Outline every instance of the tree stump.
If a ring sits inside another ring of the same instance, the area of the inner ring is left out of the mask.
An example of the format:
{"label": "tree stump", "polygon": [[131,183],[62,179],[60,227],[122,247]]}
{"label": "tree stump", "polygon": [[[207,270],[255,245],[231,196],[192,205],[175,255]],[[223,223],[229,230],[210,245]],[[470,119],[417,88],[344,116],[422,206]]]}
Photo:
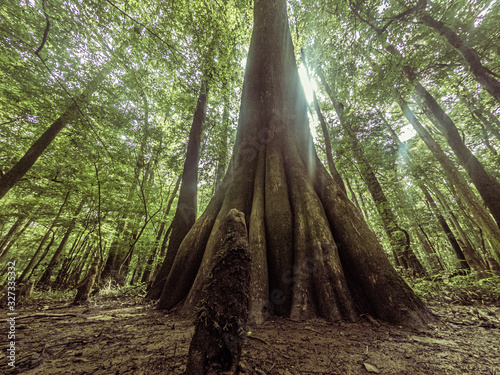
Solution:
{"label": "tree stump", "polygon": [[186,371],[186,375],[235,374],[241,353],[244,334],[244,328],[248,315],[249,292],[251,263],[248,251],[248,236],[244,214],[236,209],[230,209],[226,219],[226,235],[211,272],[210,281],[205,288],[203,301],[195,322],[196,328],[190,346]]}
{"label": "tree stump", "polygon": [[74,300],[72,304],[75,305],[83,304],[87,302],[89,298],[90,293],[95,283],[98,270],[98,263],[94,263],[85,277],[77,286],[77,293]]}

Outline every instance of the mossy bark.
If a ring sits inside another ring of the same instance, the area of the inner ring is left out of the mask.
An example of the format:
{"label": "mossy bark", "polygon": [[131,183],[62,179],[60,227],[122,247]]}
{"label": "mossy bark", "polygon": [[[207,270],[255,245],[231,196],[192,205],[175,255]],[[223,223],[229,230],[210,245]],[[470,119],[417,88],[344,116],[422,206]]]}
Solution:
{"label": "mossy bark", "polygon": [[219,374],[223,372],[234,374],[240,359],[248,312],[251,260],[248,250],[248,235],[244,214],[232,208],[228,214],[226,220],[227,229],[226,236],[217,255],[214,266],[210,275],[210,281],[204,290],[203,301],[196,320],[196,328],[190,346],[185,375],[198,375]]}

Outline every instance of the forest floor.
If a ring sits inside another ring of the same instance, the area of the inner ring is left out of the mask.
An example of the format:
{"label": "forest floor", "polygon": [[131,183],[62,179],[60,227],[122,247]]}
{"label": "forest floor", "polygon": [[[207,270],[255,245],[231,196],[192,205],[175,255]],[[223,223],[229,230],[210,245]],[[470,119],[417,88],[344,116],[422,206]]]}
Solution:
{"label": "forest floor", "polygon": [[[431,302],[428,307],[439,318],[425,330],[408,329],[379,322],[372,319],[364,319],[357,323],[329,323],[319,319],[301,322],[282,318],[273,318],[257,326],[249,326],[240,365],[242,374],[274,375],[351,374],[477,374],[500,375],[500,307],[493,304],[469,306]],[[86,306],[70,306],[61,302],[49,304],[39,301],[17,307],[15,348],[16,352],[15,368],[9,367],[6,353],[7,329],[5,325],[0,358],[0,374],[104,374],[182,374],[185,368],[190,340],[194,330],[192,321],[179,318],[162,312],[136,298],[125,299],[93,301]]]}

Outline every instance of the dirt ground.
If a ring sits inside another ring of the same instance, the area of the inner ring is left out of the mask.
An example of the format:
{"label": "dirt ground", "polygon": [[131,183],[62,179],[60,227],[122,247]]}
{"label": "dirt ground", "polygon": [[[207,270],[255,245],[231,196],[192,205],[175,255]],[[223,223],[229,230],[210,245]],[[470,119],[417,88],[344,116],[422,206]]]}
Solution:
{"label": "dirt ground", "polygon": [[[386,324],[365,317],[358,323],[330,323],[318,320],[300,322],[281,318],[273,318],[258,326],[249,326],[240,367],[242,374],[274,375],[351,374],[477,374],[500,375],[500,308],[493,306],[476,307],[434,303],[429,306],[439,319],[424,330],[412,330]],[[185,368],[189,344],[194,328],[191,320],[183,319],[155,310],[153,306],[132,300],[104,302],[75,307],[62,304],[21,306],[16,310],[19,314],[16,320],[16,368],[9,367],[6,355],[7,327],[4,323],[0,369],[1,374],[123,374],[181,374]]]}

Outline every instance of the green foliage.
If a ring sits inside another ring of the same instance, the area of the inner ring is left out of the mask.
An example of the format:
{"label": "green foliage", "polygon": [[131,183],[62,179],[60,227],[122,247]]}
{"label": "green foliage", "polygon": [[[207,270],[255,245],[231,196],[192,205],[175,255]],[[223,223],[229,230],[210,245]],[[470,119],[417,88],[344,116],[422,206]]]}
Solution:
{"label": "green foliage", "polygon": [[467,305],[488,304],[498,304],[500,300],[500,276],[491,274],[489,275],[483,275],[480,279],[478,273],[472,273],[468,275],[461,275],[450,277],[448,275],[436,276],[432,280],[426,279],[407,280],[414,291],[419,296],[425,301],[429,302],[436,301],[446,303]]}

